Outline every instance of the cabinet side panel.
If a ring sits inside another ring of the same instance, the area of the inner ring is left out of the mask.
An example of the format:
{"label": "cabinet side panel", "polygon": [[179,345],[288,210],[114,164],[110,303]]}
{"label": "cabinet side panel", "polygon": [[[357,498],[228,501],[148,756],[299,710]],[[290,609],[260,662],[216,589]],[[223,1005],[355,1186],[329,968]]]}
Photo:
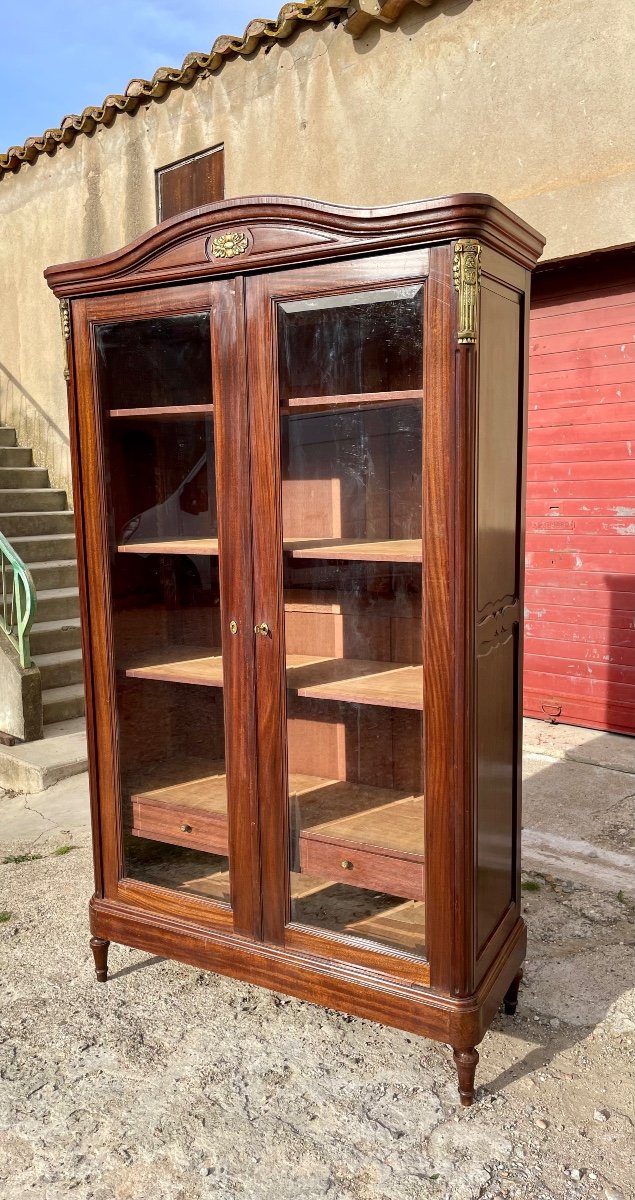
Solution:
{"label": "cabinet side panel", "polygon": [[479,951],[514,900],[514,816],[516,795],[515,750],[518,639],[515,629],[505,640],[479,656],[477,662],[477,750],[478,760],[477,783],[478,807],[477,840],[477,946]]}
{"label": "cabinet side panel", "polygon": [[523,404],[521,295],[492,281],[484,279],[481,297],[482,325],[479,378],[477,516],[476,721],[476,951],[478,955],[509,909],[516,904],[516,846],[518,794],[519,619]]}
{"label": "cabinet side panel", "polygon": [[517,522],[517,497],[519,477],[517,448],[520,413],[519,406],[519,337],[520,312],[518,295],[503,289],[494,292],[484,283],[481,295],[483,337],[480,349],[478,437],[478,539],[477,608],[480,615],[498,601],[518,595]]}

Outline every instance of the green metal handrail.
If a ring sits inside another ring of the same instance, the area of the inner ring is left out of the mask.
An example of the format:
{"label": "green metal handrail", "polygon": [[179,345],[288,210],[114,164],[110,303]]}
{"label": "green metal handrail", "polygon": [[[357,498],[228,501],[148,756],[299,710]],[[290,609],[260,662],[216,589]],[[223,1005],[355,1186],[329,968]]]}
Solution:
{"label": "green metal handrail", "polygon": [[29,634],[37,611],[37,598],[35,586],[31,573],[4,535],[0,532],[0,628],[18,651],[21,667],[26,668],[31,666]]}

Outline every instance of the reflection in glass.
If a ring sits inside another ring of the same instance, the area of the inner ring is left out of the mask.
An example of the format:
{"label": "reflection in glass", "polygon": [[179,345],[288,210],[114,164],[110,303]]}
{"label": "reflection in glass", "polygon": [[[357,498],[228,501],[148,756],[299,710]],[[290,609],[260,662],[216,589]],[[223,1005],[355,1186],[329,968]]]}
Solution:
{"label": "reflection in glass", "polygon": [[283,404],[292,398],[344,395],[358,393],[421,389],[422,369],[422,289],[420,285],[379,289],[375,291],[281,303],[279,307],[279,344],[280,394]]}
{"label": "reflection in glass", "polygon": [[195,313],[97,325],[95,332],[99,392],[103,408],[117,411],[139,408],[210,405],[212,393],[209,313]]}
{"label": "reflection in glass", "polygon": [[284,304],[280,313],[281,433],[292,919],[303,925],[425,956],[421,506],[422,488],[422,287],[417,286]]}
{"label": "reflection in glass", "polygon": [[167,420],[145,416],[109,421],[109,460],[114,536],[118,545],[133,550],[149,543],[172,541],[202,543],[199,549],[215,552],[217,532],[213,417],[192,417],[180,420]]}

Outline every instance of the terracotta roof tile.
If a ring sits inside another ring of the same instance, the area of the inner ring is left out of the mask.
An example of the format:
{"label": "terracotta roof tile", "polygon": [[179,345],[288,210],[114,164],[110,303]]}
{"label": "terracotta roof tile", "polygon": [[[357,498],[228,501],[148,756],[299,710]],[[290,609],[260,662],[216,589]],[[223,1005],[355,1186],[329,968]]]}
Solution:
{"label": "terracotta roof tile", "polygon": [[283,40],[291,34],[299,22],[325,20],[350,7],[350,0],[297,0],[284,4],[276,19],[270,20],[259,18],[250,21],[242,37],[225,35],[218,37],[209,53],[195,52],[187,55],[180,68],[160,67],[150,80],[134,79],[129,82],[123,95],[114,94],[106,97],[100,106],[86,107],[80,115],[71,114],[64,117],[59,128],[48,128],[41,136],[28,138],[22,146],[11,146],[5,154],[0,154],[0,176],[18,169],[23,162],[32,162],[41,154],[54,152],[59,144],[71,144],[79,133],[91,133],[97,125],[108,125],[119,112],[133,112],[142,104],[160,98],[173,87],[186,86],[202,73],[217,70],[227,58],[237,54],[249,55],[263,42],[270,40]]}
{"label": "terracotta roof tile", "polygon": [[[59,128],[48,129],[39,137],[28,138],[22,146],[13,146],[4,154],[0,154],[0,179],[9,172],[15,172],[23,162],[32,162],[41,154],[54,152],[59,144],[70,145],[78,134],[89,134],[99,125],[109,125],[119,112],[134,112],[140,105],[160,98],[173,87],[188,86],[198,75],[219,69],[226,59],[237,54],[249,55],[262,43],[268,40],[283,40],[290,36],[300,22],[317,22],[331,18],[346,11],[346,27],[353,37],[359,37],[373,21],[394,22],[412,0],[295,0],[284,4],[276,19],[256,18],[250,21],[242,37],[226,35],[219,35],[209,53],[194,52],[187,55],[180,68],[160,67],[150,80],[134,79],[129,82],[123,95],[112,94],[106,97],[100,106],[85,108],[80,115],[71,114],[64,117]],[[413,0],[425,8],[436,0]]]}

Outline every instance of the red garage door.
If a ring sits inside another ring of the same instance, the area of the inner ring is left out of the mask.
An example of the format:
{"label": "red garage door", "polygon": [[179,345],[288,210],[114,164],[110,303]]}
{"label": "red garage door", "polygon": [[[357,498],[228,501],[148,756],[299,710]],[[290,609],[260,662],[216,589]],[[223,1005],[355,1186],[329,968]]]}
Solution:
{"label": "red garage door", "polygon": [[561,269],[546,270],[535,277],[530,330],[526,588],[525,714],[601,729],[635,733],[635,275],[633,253],[621,252]]}

